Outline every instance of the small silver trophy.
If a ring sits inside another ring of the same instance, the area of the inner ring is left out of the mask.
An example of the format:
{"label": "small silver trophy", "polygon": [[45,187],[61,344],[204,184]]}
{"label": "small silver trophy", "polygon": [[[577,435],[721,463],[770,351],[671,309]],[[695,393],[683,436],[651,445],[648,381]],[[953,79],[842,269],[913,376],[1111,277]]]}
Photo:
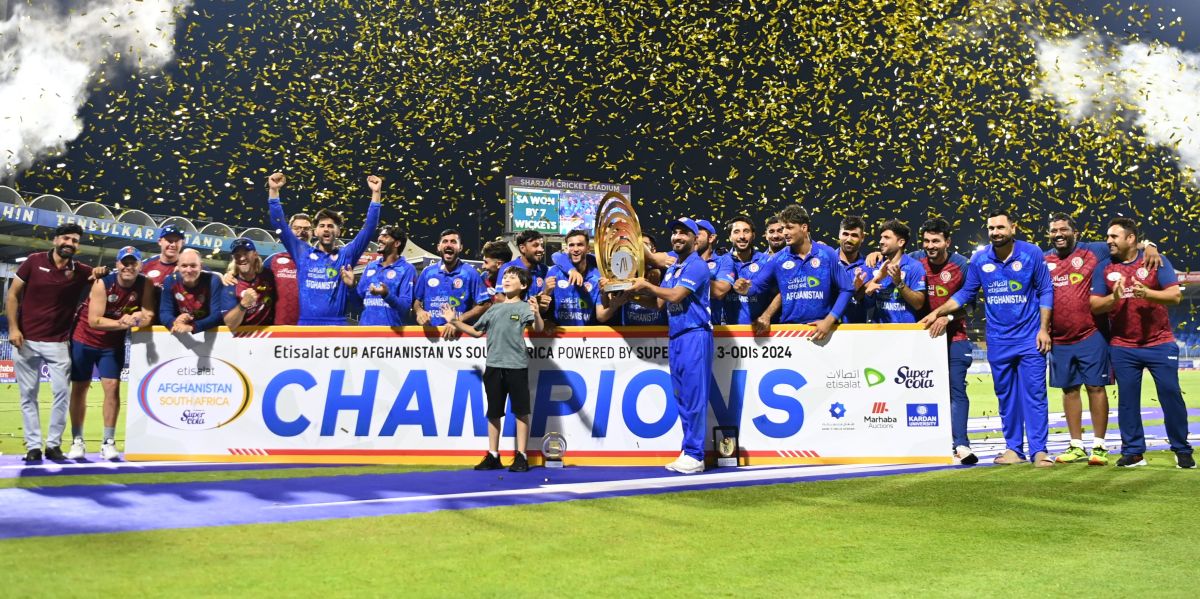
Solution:
{"label": "small silver trophy", "polygon": [[567,443],[564,436],[557,432],[550,432],[544,435],[542,443],[542,452],[545,462],[545,467],[550,468],[563,468],[563,458],[567,449]]}

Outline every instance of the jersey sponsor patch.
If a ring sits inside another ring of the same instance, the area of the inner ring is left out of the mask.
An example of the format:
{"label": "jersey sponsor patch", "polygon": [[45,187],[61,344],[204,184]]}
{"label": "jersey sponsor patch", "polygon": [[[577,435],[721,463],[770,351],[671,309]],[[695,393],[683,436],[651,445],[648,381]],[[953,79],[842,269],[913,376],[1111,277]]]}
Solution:
{"label": "jersey sponsor patch", "polygon": [[461,289],[463,286],[463,282],[461,278],[455,278],[453,281],[452,285],[454,289]]}
{"label": "jersey sponsor patch", "polygon": [[1114,271],[1108,274],[1106,278],[1112,282],[1118,282],[1121,278],[1121,273]]}
{"label": "jersey sponsor patch", "polygon": [[760,268],[759,264],[755,263],[751,263],[748,268],[751,273],[756,273],[758,272]]}
{"label": "jersey sponsor patch", "polygon": [[1021,262],[1019,261],[1014,261],[1012,264],[1012,268],[1014,272],[1019,272],[1022,270],[1023,266]]}
{"label": "jersey sponsor patch", "polygon": [[388,271],[386,278],[390,279],[394,279],[397,275],[396,271]]}
{"label": "jersey sponsor patch", "polygon": [[373,268],[372,270],[368,270],[365,274],[369,277],[374,276],[376,271]]}
{"label": "jersey sponsor patch", "polygon": [[951,273],[947,271],[942,271],[939,276],[942,282],[949,282],[952,277]]}
{"label": "jersey sponsor patch", "polygon": [[107,297],[107,301],[110,303],[116,302],[119,298],[116,294],[109,294]]}
{"label": "jersey sponsor patch", "polygon": [[1071,263],[1073,267],[1078,268],[1082,267],[1083,263],[1083,259],[1077,255],[1076,257],[1072,258]]}
{"label": "jersey sponsor patch", "polygon": [[1148,270],[1143,267],[1136,270],[1136,274],[1139,279],[1144,279],[1148,278],[1149,274]]}
{"label": "jersey sponsor patch", "polygon": [[560,289],[567,289],[570,285],[569,281],[565,279],[556,281],[556,287]]}
{"label": "jersey sponsor patch", "polygon": [[795,266],[795,262],[791,260],[786,260],[781,266],[782,268],[786,270],[790,270],[794,268]]}
{"label": "jersey sponsor patch", "polygon": [[157,269],[155,269],[150,271],[145,275],[149,278],[156,278],[161,275],[161,271]]}
{"label": "jersey sponsor patch", "polygon": [[429,287],[434,287],[434,288],[438,287],[440,283],[438,279],[434,278],[430,278],[427,283]]}
{"label": "jersey sponsor patch", "polygon": [[1056,270],[1057,266],[1057,263],[1052,262],[1048,262],[1047,265],[1048,270],[1052,271]]}
{"label": "jersey sponsor patch", "polygon": [[984,264],[981,268],[983,272],[989,273],[994,272],[996,268],[995,264],[987,263],[989,264]]}
{"label": "jersey sponsor patch", "polygon": [[819,268],[821,264],[821,262],[819,258],[815,257],[810,260],[810,264],[812,268]]}
{"label": "jersey sponsor patch", "polygon": [[318,256],[316,252],[311,252],[313,253],[310,253],[309,257],[311,260],[315,260],[318,259]]}
{"label": "jersey sponsor patch", "polygon": [[590,282],[585,282],[584,287],[586,291],[590,293],[593,289],[593,284]]}
{"label": "jersey sponsor patch", "polygon": [[281,265],[290,263],[290,259],[285,257],[281,257],[276,259],[276,262]]}
{"label": "jersey sponsor patch", "polygon": [[715,269],[717,265],[715,262],[710,262],[709,261],[708,266],[710,270],[715,270]]}

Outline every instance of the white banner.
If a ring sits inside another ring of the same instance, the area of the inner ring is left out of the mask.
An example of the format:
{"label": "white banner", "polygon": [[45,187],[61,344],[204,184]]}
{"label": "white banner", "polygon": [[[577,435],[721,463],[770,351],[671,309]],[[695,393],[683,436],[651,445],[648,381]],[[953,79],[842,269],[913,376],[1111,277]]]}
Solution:
{"label": "white banner", "polygon": [[[224,328],[199,335],[173,335],[160,328],[133,333],[126,457],[132,460],[331,462],[474,463],[486,449],[485,399],[481,379],[486,353],[485,339],[442,340],[419,327],[276,327],[242,330],[235,336]],[[821,346],[810,341],[811,327],[776,326],[769,337],[754,337],[746,326],[718,327],[715,332],[714,383],[706,433],[711,452],[712,426],[737,425],[743,463],[949,463],[951,444],[946,343],[911,325],[845,325]],[[682,437],[667,367],[667,340],[664,328],[567,327],[554,338],[530,338],[532,415],[530,457],[537,462],[544,432],[561,432],[567,440],[567,464],[659,464],[678,456]],[[507,416],[502,451],[511,452],[514,420]]]}

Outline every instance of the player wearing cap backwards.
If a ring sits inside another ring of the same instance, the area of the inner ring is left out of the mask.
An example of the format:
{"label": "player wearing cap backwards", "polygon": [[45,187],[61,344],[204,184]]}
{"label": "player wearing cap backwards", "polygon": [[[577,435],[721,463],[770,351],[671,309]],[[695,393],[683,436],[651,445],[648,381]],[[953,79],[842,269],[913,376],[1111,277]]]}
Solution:
{"label": "player wearing cap backwards", "polygon": [[696,251],[708,266],[714,278],[711,283],[710,302],[711,323],[716,324],[721,324],[725,322],[724,309],[724,300],[736,279],[733,262],[728,254],[716,254],[715,250],[717,235],[715,226],[708,220],[700,219],[695,221],[699,229],[696,242]]}
{"label": "player wearing cap backwards", "polygon": [[[751,295],[764,292],[773,284],[781,293],[781,310],[780,323],[811,324],[817,328],[810,340],[821,341],[828,338],[849,301],[853,283],[848,273],[840,264],[837,252],[828,246],[812,242],[809,232],[809,215],[801,206],[795,205],[785,208],[780,214],[789,246],[772,257],[767,267],[761,270],[751,279],[739,279],[733,287],[736,292],[743,295]],[[754,322],[758,333],[769,331],[769,325],[760,319]]]}
{"label": "player wearing cap backwards", "polygon": [[553,285],[547,290],[551,298],[550,317],[555,324],[567,326],[587,326],[597,324],[597,311],[601,302],[600,275],[598,267],[587,259],[589,237],[586,231],[577,229],[568,233],[565,239],[567,256],[571,263],[571,269],[578,271],[583,279],[583,283],[578,285],[571,284],[568,271],[556,264],[547,271],[548,285]]}
{"label": "player wearing cap backwards", "polygon": [[241,326],[268,326],[274,324],[275,309],[278,297],[275,278],[273,272],[264,268],[263,262],[252,240],[245,238],[234,239],[231,248],[232,258],[224,279],[220,303],[224,324],[231,329]]}
{"label": "player wearing cap backwards", "polygon": [[1146,464],[1143,455],[1146,449],[1141,410],[1141,388],[1143,371],[1149,369],[1154,380],[1171,449],[1176,455],[1177,467],[1189,470],[1196,467],[1192,448],[1188,441],[1188,416],[1178,379],[1178,359],[1179,353],[1166,306],[1179,305],[1182,295],[1174,269],[1166,257],[1160,257],[1161,265],[1153,269],[1147,266],[1143,252],[1137,249],[1140,232],[1136,222],[1120,216],[1110,221],[1106,240],[1111,252],[1111,262],[1094,273],[1091,306],[1096,313],[1108,314],[1111,329],[1110,354],[1118,385],[1118,423],[1122,439],[1122,454],[1117,463],[1117,467],[1138,467]]}
{"label": "player wearing cap backwards", "polygon": [[986,332],[989,362],[994,376],[994,389],[998,398],[1006,451],[994,460],[998,464],[1015,464],[1027,460],[1023,449],[1026,436],[1032,461],[1037,467],[1051,467],[1054,463],[1047,454],[1048,418],[1046,387],[1046,355],[1051,345],[1049,324],[1053,302],[1053,290],[1042,250],[1035,245],[1014,239],[1016,224],[1005,210],[994,210],[986,220],[991,246],[974,254],[969,263],[963,287],[946,302],[920,321],[928,330],[940,318],[956,311],[963,305],[970,303],[982,292],[985,296]]}
{"label": "player wearing cap backwards", "polygon": [[416,270],[401,254],[407,242],[407,235],[394,225],[382,228],[377,240],[382,256],[365,267],[361,278],[355,288],[353,270],[348,266],[343,268],[343,281],[352,288],[363,301],[363,309],[358,322],[363,326],[388,326],[393,327],[413,324],[412,309]]}
{"label": "player wearing cap backwards", "polygon": [[67,419],[70,371],[69,340],[75,311],[81,294],[94,278],[103,275],[103,268],[94,269],[74,259],[83,229],[74,223],[58,226],[54,233],[52,251],[31,253],[17,270],[6,297],[6,312],[9,322],[9,341],[14,349],[14,370],[21,398],[24,438],[27,451],[25,462],[41,462],[43,455],[40,416],[38,402],[41,366],[45,365],[48,371],[53,399],[48,434],[45,443],[45,457],[52,460],[64,460],[61,443]]}
{"label": "player wearing cap backwards", "polygon": [[444,326],[448,323],[442,314],[442,304],[448,304],[461,316],[459,320],[468,323],[475,322],[489,307],[493,298],[485,287],[477,271],[460,259],[461,245],[461,235],[456,229],[448,229],[441,232],[437,250],[442,259],[440,264],[427,266],[418,276],[414,291],[413,311],[417,325],[424,326],[443,326],[441,337],[454,340],[460,336],[459,329],[454,326]]}
{"label": "player wearing cap backwards", "polygon": [[181,252],[175,270],[164,282],[159,308],[162,324],[176,334],[190,334],[203,332],[222,323],[221,298],[223,287],[220,277],[216,274],[202,269],[201,255],[195,249],[187,248]]}
{"label": "player wearing cap backwards", "polygon": [[700,228],[691,218],[681,218],[670,223],[672,248],[678,260],[666,270],[660,287],[642,278],[635,279],[628,294],[650,296],[657,307],[666,309],[668,313],[668,359],[673,390],[683,431],[683,445],[681,455],[665,468],[685,475],[704,471],[704,439],[709,391],[712,378],[713,340],[709,303],[712,275],[707,263],[694,251]]}
{"label": "player wearing cap backwards", "polygon": [[185,236],[182,230],[177,225],[168,224],[161,227],[158,231],[160,254],[146,259],[143,263],[141,271],[145,279],[145,286],[141,295],[143,299],[143,311],[150,317],[150,321],[154,324],[162,324],[157,315],[163,282],[175,269],[185,242]]}
{"label": "player wearing cap backwards", "polygon": [[367,176],[367,184],[371,192],[371,200],[363,227],[350,243],[339,249],[337,245],[342,219],[336,212],[324,208],[316,214],[315,246],[309,246],[284,225],[284,215],[279,192],[286,183],[286,177],[281,173],[274,173],[268,180],[268,204],[271,226],[279,231],[281,239],[297,266],[300,306],[299,325],[344,325],[346,321],[346,301],[352,289],[342,281],[342,267],[356,265],[378,225],[381,202],[382,179],[373,175]]}
{"label": "player wearing cap backwards", "polygon": [[98,369],[103,395],[103,432],[100,452],[102,459],[111,460],[120,457],[115,444],[115,428],[120,409],[120,375],[125,363],[125,339],[127,330],[149,323],[148,314],[142,310],[142,294],[146,287],[146,278],[141,274],[142,254],[130,245],[120,249],[116,256],[115,271],[94,282],[87,297],[77,311],[71,346],[71,382],[70,412],[72,445],[66,457],[71,460],[85,458],[86,450],[83,429],[87,406],[87,396],[94,368]]}
{"label": "player wearing cap backwards", "polygon": [[[726,255],[730,260],[732,269],[730,275],[735,282],[738,278],[751,279],[767,265],[770,259],[769,255],[754,249],[755,229],[751,220],[745,216],[737,216],[728,222],[730,250]],[[756,295],[725,294],[722,301],[722,324],[748,325],[761,316],[778,291],[772,288]]]}
{"label": "player wearing cap backwards", "polygon": [[[297,325],[299,317],[299,293],[297,269],[295,260],[287,251],[271,254],[263,265],[274,274],[277,300],[275,304],[274,325]],[[306,244],[310,243],[312,235],[312,217],[303,213],[296,213],[289,218],[288,225],[294,235]]]}
{"label": "player wearing cap backwards", "polygon": [[[1068,450],[1055,458],[1058,463],[1084,463],[1101,466],[1109,463],[1105,439],[1108,422],[1109,403],[1106,386],[1111,383],[1111,364],[1107,339],[1107,317],[1092,314],[1090,302],[1094,273],[1105,268],[1110,262],[1109,248],[1106,242],[1089,243],[1078,241],[1075,224],[1070,215],[1059,213],[1049,218],[1049,237],[1052,247],[1044,253],[1054,289],[1054,306],[1050,332],[1053,344],[1050,354],[1049,382],[1051,387],[1062,389],[1063,407],[1070,434]],[[1094,436],[1092,455],[1088,456],[1083,445],[1081,386],[1086,386]],[[1156,249],[1152,246],[1146,249],[1147,268],[1154,270],[1160,265]]]}

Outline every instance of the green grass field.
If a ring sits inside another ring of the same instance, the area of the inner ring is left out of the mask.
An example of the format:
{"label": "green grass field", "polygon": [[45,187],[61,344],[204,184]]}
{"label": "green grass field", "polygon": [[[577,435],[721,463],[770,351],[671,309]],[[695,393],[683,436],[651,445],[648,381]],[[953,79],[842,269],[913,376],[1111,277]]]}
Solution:
{"label": "green grass field", "polygon": [[[385,517],[0,541],[0,588],[17,595],[40,594],[42,588],[73,595],[261,596],[512,596],[517,594],[673,596],[935,596],[1122,595],[1194,596],[1190,548],[1200,543],[1200,527],[1191,520],[1200,472],[1176,470],[1168,452],[1154,452],[1148,467],[1130,471],[1076,466],[1039,470],[1029,467],[967,469],[865,479],[816,482]],[[332,468],[287,471],[149,475],[127,474],[72,478],[71,485],[333,475]],[[0,446],[6,454],[21,452],[15,388],[0,390]],[[995,413],[988,377],[970,377],[975,415]],[[1190,407],[1200,398],[1200,373],[1186,371],[1182,376]],[[400,471],[395,466],[336,469],[337,475]],[[98,432],[99,396],[93,397],[93,432]],[[65,481],[52,478],[37,483],[48,487]],[[1150,406],[1155,395],[1149,389],[1143,400]],[[1053,392],[1050,409],[1060,409]]]}

